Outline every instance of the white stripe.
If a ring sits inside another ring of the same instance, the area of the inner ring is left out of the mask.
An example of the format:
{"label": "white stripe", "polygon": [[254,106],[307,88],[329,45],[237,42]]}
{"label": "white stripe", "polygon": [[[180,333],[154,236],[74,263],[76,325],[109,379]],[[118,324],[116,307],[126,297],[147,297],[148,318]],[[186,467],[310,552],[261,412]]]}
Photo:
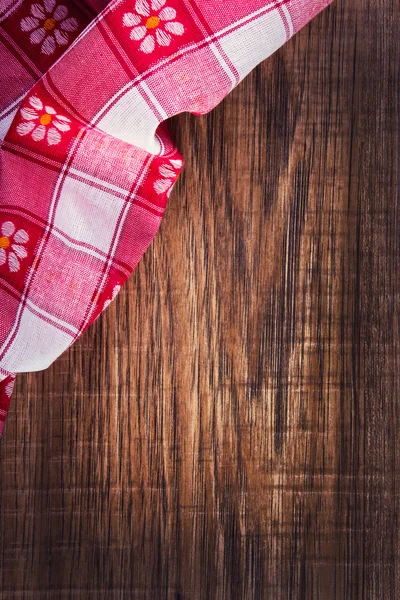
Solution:
{"label": "white stripe", "polygon": [[[68,171],[69,178],[74,176],[79,179],[82,179],[110,191],[122,195],[126,201],[128,195],[131,195],[130,190],[122,188],[86,173],[72,167]],[[137,199],[151,207],[159,212],[163,212],[163,209],[161,207],[142,197],[137,196]]]}
{"label": "white stripe", "polygon": [[81,243],[72,241],[63,234],[61,230],[57,229],[52,229],[52,235],[57,238],[61,240],[65,245],[73,249],[76,249],[84,253],[101,260],[101,261],[105,261],[106,253],[100,253],[93,249],[89,248]]}
{"label": "white stripe", "polygon": [[6,116],[9,112],[10,111],[15,109],[21,102],[25,96],[25,94],[23,94],[6,107],[1,113],[0,111],[0,118],[1,120],[5,114]]}
{"label": "white stripe", "polygon": [[289,32],[291,38],[294,34],[293,22],[292,22],[290,13],[286,5],[283,5],[279,8],[281,8],[285,15],[286,16],[289,27]]}
{"label": "white stripe", "polygon": [[[42,163],[43,162],[47,165],[51,165],[57,168],[57,171],[60,167],[60,163],[47,157],[42,154],[37,153],[29,150],[21,146],[16,143],[12,143],[7,140],[3,142],[2,148],[8,148],[16,150],[21,154],[38,160]],[[12,208],[10,205],[10,209]]]}
{"label": "white stripe", "polygon": [[[287,40],[288,34],[287,26],[285,22],[285,18],[281,12],[277,10],[272,10],[254,19],[236,31],[230,33],[220,39],[219,43],[225,53],[235,66],[239,75],[242,80],[254,67],[284,44]],[[251,52],[247,51],[250,45]]]}
{"label": "white stripe", "polygon": [[22,4],[23,0],[19,0],[18,2],[10,2],[10,6],[6,6],[4,9],[4,12],[1,13],[1,22],[2,22],[13,12]]}
{"label": "white stripe", "polygon": [[60,319],[40,308],[27,298],[26,304],[26,308],[27,306],[34,314],[36,313],[57,324],[68,330],[71,334],[76,335],[79,333],[78,329],[71,325],[71,324]]}
{"label": "white stripe", "polygon": [[19,105],[24,97],[23,95],[12,103],[4,110],[0,114],[0,143],[4,139],[9,129],[14,117],[18,110]]}
{"label": "white stripe", "polygon": [[224,59],[216,45],[212,42],[209,46],[219,63],[222,68],[228,76],[232,83],[232,90],[237,84],[237,80],[235,76],[232,72],[229,66]]}
{"label": "white stripe", "polygon": [[28,64],[29,64],[30,68],[39,76],[37,77],[41,77],[42,73],[36,66],[28,57],[25,53],[22,53],[19,47],[15,42],[14,39],[9,36],[3,28],[2,31],[2,36],[7,40],[10,45],[12,45],[19,55],[22,55],[24,58],[24,62]]}
{"label": "white stripe", "polygon": [[[238,82],[234,74],[219,51],[217,47],[214,43],[210,43],[209,47],[214,54],[221,66],[224,71],[232,82],[232,89],[236,86]],[[206,35],[207,31],[199,18],[197,13],[194,9],[192,5],[191,0],[184,0],[186,8],[191,13],[192,17],[204,35]]]}
{"label": "white stripe", "polygon": [[100,186],[111,191],[118,193],[126,197],[129,192],[129,190],[122,188],[86,173],[79,170],[75,168],[71,167],[69,170],[69,175],[75,176]]}
{"label": "white stripe", "polygon": [[157,99],[153,94],[152,92],[145,81],[142,81],[139,87],[141,87],[149,98],[151,102],[160,114],[161,116],[164,120],[168,118],[168,115]]}
{"label": "white stripe", "polygon": [[14,117],[17,112],[18,109],[15,109],[15,110],[2,118],[0,118],[0,142],[4,139],[10,127]]}

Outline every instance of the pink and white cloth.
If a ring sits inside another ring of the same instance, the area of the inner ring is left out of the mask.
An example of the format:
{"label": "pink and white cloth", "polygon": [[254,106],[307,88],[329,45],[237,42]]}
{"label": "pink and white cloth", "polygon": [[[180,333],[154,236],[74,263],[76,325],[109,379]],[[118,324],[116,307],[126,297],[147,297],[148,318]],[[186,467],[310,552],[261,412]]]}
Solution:
{"label": "pink and white cloth", "polygon": [[271,54],[331,1],[321,0],[111,0],[0,0],[0,278],[0,436],[4,425],[16,373],[46,369],[96,319],[120,290],[157,232],[171,191],[184,162],[163,121],[182,111],[203,115],[217,105],[257,64]]}

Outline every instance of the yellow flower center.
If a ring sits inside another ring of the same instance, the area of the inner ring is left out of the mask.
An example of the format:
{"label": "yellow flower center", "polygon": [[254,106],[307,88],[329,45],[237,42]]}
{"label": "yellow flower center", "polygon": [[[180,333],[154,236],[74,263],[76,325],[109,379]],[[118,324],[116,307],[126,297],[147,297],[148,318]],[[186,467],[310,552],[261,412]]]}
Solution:
{"label": "yellow flower center", "polygon": [[49,32],[53,30],[56,24],[56,22],[54,18],[48,18],[44,23],[44,25],[43,26],[46,31]]}
{"label": "yellow flower center", "polygon": [[48,113],[44,113],[40,118],[39,120],[41,125],[47,125],[51,122],[52,118]]}
{"label": "yellow flower center", "polygon": [[9,246],[11,242],[7,236],[2,236],[4,237],[0,237],[0,248],[7,249]]}
{"label": "yellow flower center", "polygon": [[146,22],[146,28],[149,29],[154,29],[158,26],[160,22],[160,18],[157,16],[152,16],[148,18]]}

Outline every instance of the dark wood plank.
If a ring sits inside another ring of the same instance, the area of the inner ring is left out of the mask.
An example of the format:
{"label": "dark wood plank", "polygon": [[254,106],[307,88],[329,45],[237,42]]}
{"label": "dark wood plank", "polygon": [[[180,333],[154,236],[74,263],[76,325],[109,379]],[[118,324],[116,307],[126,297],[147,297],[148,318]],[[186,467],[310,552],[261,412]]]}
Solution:
{"label": "dark wood plank", "polygon": [[337,1],[255,71],[214,112],[202,118],[182,114],[171,123],[187,166],[172,196],[160,233],[119,297],[77,343],[46,372],[20,376],[0,451],[0,599],[266,600],[395,600],[400,597],[399,516],[399,414],[400,368],[399,173],[400,23],[395,0]]}

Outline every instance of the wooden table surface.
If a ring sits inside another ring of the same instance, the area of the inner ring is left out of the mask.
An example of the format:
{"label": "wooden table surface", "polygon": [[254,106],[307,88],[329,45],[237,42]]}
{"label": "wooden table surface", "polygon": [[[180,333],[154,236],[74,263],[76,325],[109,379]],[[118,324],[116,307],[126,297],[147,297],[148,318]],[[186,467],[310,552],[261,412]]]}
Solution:
{"label": "wooden table surface", "polygon": [[251,74],[216,110],[204,117],[181,115],[170,123],[187,165],[172,195],[159,235],[118,297],[82,338],[47,371],[20,376],[0,447],[0,599],[165,600],[398,600],[400,596],[400,435],[400,226],[399,203],[400,25],[398,0],[338,0]]}

